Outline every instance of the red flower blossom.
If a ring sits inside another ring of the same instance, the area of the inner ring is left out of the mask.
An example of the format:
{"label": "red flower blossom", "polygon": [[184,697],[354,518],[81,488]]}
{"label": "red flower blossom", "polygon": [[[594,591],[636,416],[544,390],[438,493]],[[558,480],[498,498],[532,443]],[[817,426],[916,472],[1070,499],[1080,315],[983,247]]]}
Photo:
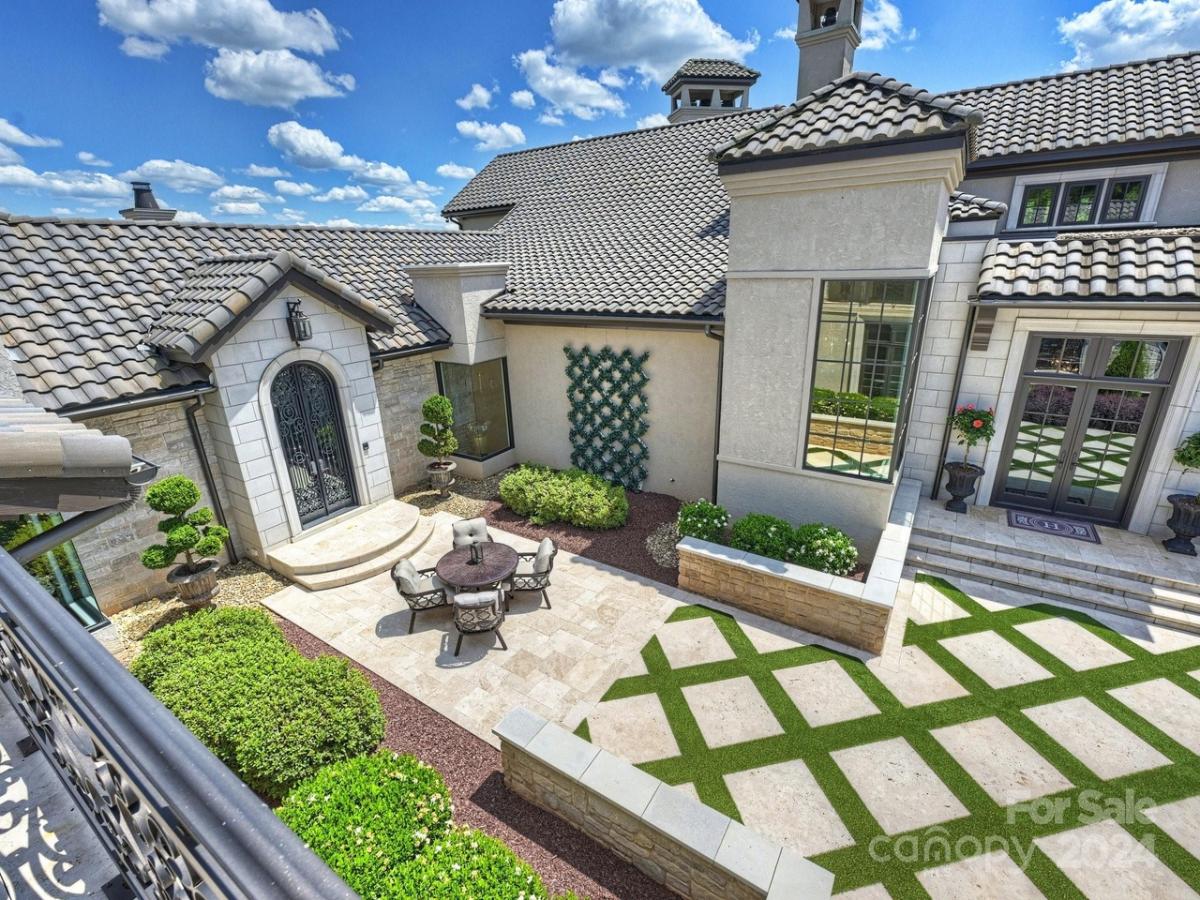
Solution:
{"label": "red flower blossom", "polygon": [[977,429],[983,427],[983,423],[981,419],[976,419],[972,421],[972,427]]}

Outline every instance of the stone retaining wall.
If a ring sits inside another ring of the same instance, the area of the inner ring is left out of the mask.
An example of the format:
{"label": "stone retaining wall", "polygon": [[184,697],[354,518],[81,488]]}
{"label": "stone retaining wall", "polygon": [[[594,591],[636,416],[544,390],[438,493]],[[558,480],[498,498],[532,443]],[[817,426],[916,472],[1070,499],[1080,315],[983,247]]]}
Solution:
{"label": "stone retaining wall", "polygon": [[897,490],[889,520],[882,535],[865,583],[827,574],[693,538],[684,538],[679,544],[679,587],[766,617],[874,653],[881,652],[894,605],[920,492],[920,482],[904,479]]}
{"label": "stone retaining wall", "polygon": [[493,731],[500,738],[504,778],[509,789],[538,806],[551,811],[682,897],[704,900],[822,900],[831,896],[834,877],[793,850],[784,848],[617,757],[526,710],[517,707]]}

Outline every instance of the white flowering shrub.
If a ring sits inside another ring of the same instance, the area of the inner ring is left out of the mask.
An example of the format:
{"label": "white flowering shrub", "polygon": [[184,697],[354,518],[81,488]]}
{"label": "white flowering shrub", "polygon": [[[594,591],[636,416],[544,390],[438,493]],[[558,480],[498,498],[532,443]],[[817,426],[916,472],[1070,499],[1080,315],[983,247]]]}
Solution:
{"label": "white flowering shrub", "polygon": [[723,539],[725,531],[729,526],[731,517],[725,508],[702,498],[692,503],[684,504],[680,509],[677,520],[677,531],[681,537],[691,537],[711,542],[719,542]]}
{"label": "white flowering shrub", "polygon": [[850,537],[835,527],[818,523],[794,527],[783,519],[763,514],[749,514],[733,524],[729,543],[732,547],[769,558],[792,563],[838,576],[850,574],[857,564],[858,551]]}
{"label": "white flowering shrub", "polygon": [[454,829],[438,840],[424,847],[413,861],[395,868],[380,893],[362,896],[382,900],[446,900],[468,898],[507,900],[546,900],[548,894],[541,880],[531,867],[519,858],[502,842],[474,829],[465,827]]}

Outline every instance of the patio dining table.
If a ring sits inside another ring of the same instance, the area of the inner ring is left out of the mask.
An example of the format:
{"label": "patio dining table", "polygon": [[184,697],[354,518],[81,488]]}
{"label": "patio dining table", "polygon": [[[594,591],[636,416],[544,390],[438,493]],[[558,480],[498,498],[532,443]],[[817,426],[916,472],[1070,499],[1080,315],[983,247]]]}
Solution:
{"label": "patio dining table", "polygon": [[441,580],[459,589],[475,590],[485,588],[509,578],[516,570],[519,559],[517,552],[507,545],[493,542],[484,542],[477,545],[482,552],[482,560],[476,564],[471,561],[471,547],[464,547],[452,550],[440,558],[435,567],[436,573]]}

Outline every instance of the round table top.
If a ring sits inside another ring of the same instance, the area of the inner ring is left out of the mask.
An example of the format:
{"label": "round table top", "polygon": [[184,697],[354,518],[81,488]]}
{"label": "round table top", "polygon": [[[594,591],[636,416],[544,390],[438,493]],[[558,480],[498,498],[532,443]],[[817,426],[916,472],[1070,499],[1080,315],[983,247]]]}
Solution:
{"label": "round table top", "polygon": [[519,559],[517,552],[508,545],[492,542],[483,542],[479,545],[482,549],[483,561],[477,564],[470,564],[471,547],[464,547],[450,551],[437,562],[435,570],[440,579],[457,588],[483,588],[506,579],[515,572]]}

